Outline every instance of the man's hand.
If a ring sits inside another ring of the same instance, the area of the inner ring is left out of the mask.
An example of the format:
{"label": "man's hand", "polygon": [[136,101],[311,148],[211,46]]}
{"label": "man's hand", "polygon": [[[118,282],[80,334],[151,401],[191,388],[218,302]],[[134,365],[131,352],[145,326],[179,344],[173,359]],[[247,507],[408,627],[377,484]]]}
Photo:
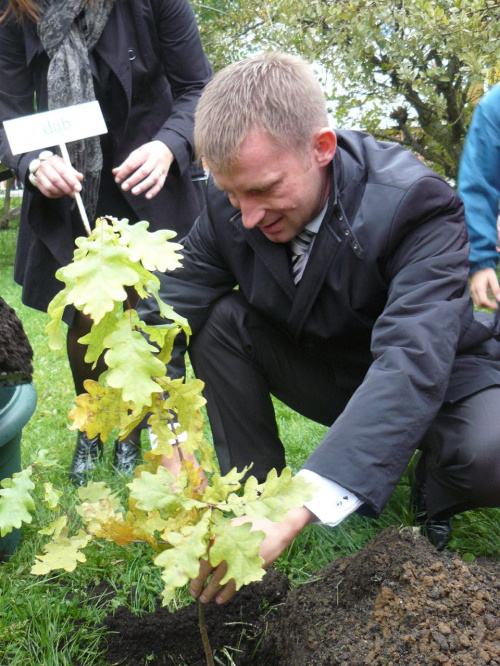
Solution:
{"label": "man's hand", "polygon": [[[472,275],[470,284],[473,299],[476,306],[485,308],[498,309],[498,303],[495,301],[500,301],[500,287],[496,273],[493,268],[489,267],[484,269],[479,270]],[[496,300],[490,300],[488,290],[490,290]]]}
{"label": "man's hand", "polygon": [[132,152],[122,164],[112,170],[117,184],[122,183],[122,189],[126,191],[131,190],[132,194],[137,195],[145,193],[146,198],[150,199],[157,195],[163,186],[174,158],[173,154],[163,142],[156,140],[143,145]]}
{"label": "man's hand", "polygon": [[497,240],[498,244],[496,248],[496,249],[500,254],[500,213],[497,218]]}
{"label": "man's hand", "polygon": [[[170,471],[176,479],[177,478],[182,469],[182,463],[179,450],[179,446],[174,446],[172,456],[168,459],[164,454],[161,458],[161,465]],[[199,469],[200,487],[200,492],[204,492],[207,485],[207,480],[203,470],[194,454],[189,454],[183,451],[182,452],[182,458],[192,463],[195,469]]]}
{"label": "man's hand", "polygon": [[76,193],[82,190],[81,182],[84,176],[72,167],[67,165],[59,155],[54,155],[42,162],[36,171],[36,187],[43,195],[49,198],[59,198],[66,194],[74,199]]}
{"label": "man's hand", "polygon": [[[305,507],[290,509],[285,519],[280,522],[274,522],[268,519],[251,519],[245,516],[233,519],[233,525],[240,525],[248,522],[252,523],[251,531],[259,530],[264,532],[266,536],[261,544],[259,553],[264,561],[264,568],[269,567],[291,543],[300,531],[308,524],[315,520],[315,516]],[[215,596],[216,603],[221,604],[229,600],[236,592],[234,580],[230,580],[227,584],[221,587],[220,582],[226,574],[227,566],[223,561],[215,570],[210,563],[211,562],[201,559],[199,576],[191,581],[190,594],[204,603],[210,602]],[[214,572],[208,584],[207,577]]]}

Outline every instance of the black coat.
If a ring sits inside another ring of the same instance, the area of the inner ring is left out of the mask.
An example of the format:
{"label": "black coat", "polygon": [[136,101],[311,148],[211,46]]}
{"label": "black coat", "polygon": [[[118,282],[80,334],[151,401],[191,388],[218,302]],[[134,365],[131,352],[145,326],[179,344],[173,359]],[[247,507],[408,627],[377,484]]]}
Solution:
{"label": "black coat", "polygon": [[[164,141],[176,158],[162,191],[151,200],[128,193],[123,194],[138,218],[149,221],[151,230],[166,228],[176,230],[181,237],[189,230],[204,202],[203,184],[192,182],[192,176],[200,176],[200,169],[194,165],[192,130],[194,111],[201,91],[213,74],[203,51],[194,15],[188,0],[120,0],[114,7],[94,51],[111,71],[106,91],[106,110],[112,166],[117,166],[137,147],[154,139]],[[75,230],[75,214],[71,222],[70,207],[75,204],[68,198],[47,199],[28,182],[28,165],[41,151],[12,156],[4,131],[0,128],[0,162],[13,169],[26,187],[22,208],[15,274],[16,281],[24,285],[23,302],[43,310],[62,285],[53,278],[54,270],[72,260],[75,236],[84,234],[83,225]],[[35,24],[28,20],[24,28],[13,20],[0,24],[0,122],[33,113],[35,92],[38,111],[47,110],[47,73],[49,62],[38,37]],[[5,10],[6,3],[2,0],[0,7]]]}
{"label": "black coat", "polygon": [[[231,206],[225,194],[210,185],[207,208],[184,241],[183,268],[162,278],[162,297],[190,321],[194,336],[208,316],[211,303],[237,285],[249,303],[303,346],[311,343],[334,350],[339,358],[337,383],[355,392],[348,405],[304,466],[337,482],[360,497],[377,514],[382,509],[444,400],[455,401],[485,387],[500,384],[500,343],[492,338],[497,321],[485,315],[483,324],[475,319],[468,287],[468,242],[461,202],[452,188],[408,151],[396,145],[378,142],[361,132],[339,132],[334,165],[334,190],[299,287],[294,286],[285,245],[269,242],[258,228],[245,230],[239,212]],[[155,308],[151,300],[140,305],[141,317],[157,322]]]}

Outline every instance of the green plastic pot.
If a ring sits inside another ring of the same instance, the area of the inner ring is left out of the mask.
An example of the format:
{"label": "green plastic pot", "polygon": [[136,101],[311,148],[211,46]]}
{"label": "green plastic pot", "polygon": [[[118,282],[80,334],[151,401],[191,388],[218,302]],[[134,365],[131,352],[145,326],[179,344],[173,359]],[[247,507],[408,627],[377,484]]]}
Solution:
{"label": "green plastic pot", "polygon": [[[33,383],[14,386],[0,386],[0,481],[11,476],[15,473],[21,471],[21,440],[22,430],[31,417],[35,409],[37,401],[37,394]],[[21,536],[21,529],[15,529],[4,537],[0,537],[0,560],[9,558],[18,546]]]}

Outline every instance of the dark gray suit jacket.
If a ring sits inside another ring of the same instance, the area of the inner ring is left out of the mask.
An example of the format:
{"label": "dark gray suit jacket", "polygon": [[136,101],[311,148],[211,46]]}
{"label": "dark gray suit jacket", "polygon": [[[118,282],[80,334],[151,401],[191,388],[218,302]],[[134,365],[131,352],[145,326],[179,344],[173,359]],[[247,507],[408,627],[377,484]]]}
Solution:
{"label": "dark gray suit jacket", "polygon": [[[338,131],[338,146],[333,165],[335,188],[298,289],[293,282],[285,246],[268,241],[259,229],[245,230],[240,213],[231,206],[225,194],[210,186],[207,208],[184,241],[184,267],[162,278],[162,297],[190,322],[194,336],[203,325],[214,301],[237,286],[249,303],[300,345],[311,344],[338,359],[336,383],[354,392],[349,404],[304,466],[355,492],[374,512],[379,514],[444,400],[454,401],[491,385],[500,385],[500,349],[498,320],[485,314],[481,322],[475,318],[468,288],[468,243],[461,201],[451,187],[408,151],[394,144],[382,143],[363,133]],[[142,302],[139,313],[150,322],[158,321],[153,301]]]}

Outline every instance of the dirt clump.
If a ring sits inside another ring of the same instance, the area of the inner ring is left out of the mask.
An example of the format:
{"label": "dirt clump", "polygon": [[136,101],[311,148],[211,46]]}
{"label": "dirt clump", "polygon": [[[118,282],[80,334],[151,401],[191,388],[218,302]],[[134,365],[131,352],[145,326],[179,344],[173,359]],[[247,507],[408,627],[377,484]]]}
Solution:
{"label": "dirt clump", "polygon": [[14,310],[0,296],[0,385],[26,383],[30,383],[32,379],[33,368],[31,363],[33,356],[33,351],[21,323]]}
{"label": "dirt clump", "polygon": [[[336,560],[318,572],[310,581],[291,592],[287,591],[288,579],[271,569],[262,582],[243,588],[231,602],[220,607],[210,603],[206,608],[209,635],[218,658],[216,663],[240,666],[416,666],[436,665],[457,666],[500,666],[500,562],[488,561],[466,563],[456,554],[438,552],[413,529],[387,528],[358,553]],[[195,604],[171,614],[164,608],[138,617],[121,607],[105,624],[113,633],[108,636],[107,663],[134,666],[152,665],[202,666],[206,664],[199,636],[197,608]]]}

